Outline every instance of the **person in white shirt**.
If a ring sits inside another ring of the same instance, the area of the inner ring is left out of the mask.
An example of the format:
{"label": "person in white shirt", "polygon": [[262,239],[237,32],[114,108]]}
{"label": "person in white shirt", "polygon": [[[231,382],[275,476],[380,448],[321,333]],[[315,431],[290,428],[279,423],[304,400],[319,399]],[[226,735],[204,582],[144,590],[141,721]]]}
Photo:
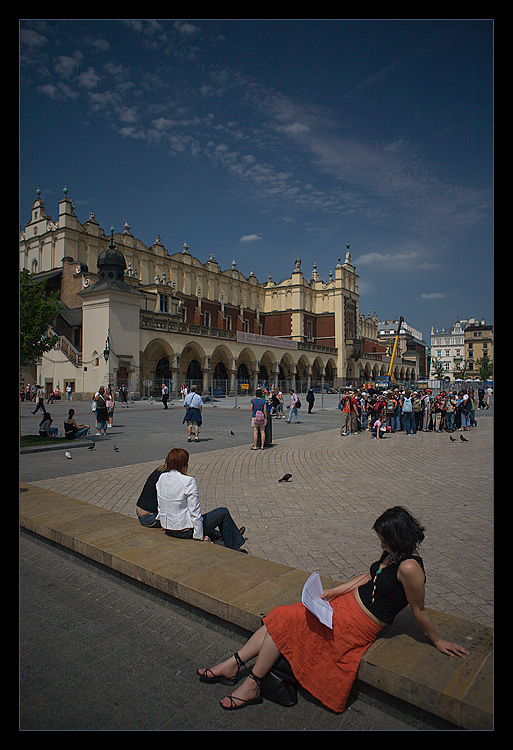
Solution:
{"label": "person in white shirt", "polygon": [[192,433],[193,427],[195,432],[195,442],[199,442],[199,429],[202,423],[202,410],[203,402],[201,396],[197,392],[197,386],[192,384],[190,393],[188,393],[184,400],[184,405],[186,412],[182,424],[187,422],[188,428],[188,442],[191,442],[192,438]]}
{"label": "person in white shirt", "polygon": [[156,484],[156,490],[158,510],[157,519],[167,535],[177,538],[205,541],[216,541],[221,538],[227,548],[248,552],[240,549],[244,543],[243,535],[245,527],[238,528],[226,507],[221,507],[202,514],[196,480],[188,474],[189,453],[185,449],[173,448],[167,455],[164,467]]}

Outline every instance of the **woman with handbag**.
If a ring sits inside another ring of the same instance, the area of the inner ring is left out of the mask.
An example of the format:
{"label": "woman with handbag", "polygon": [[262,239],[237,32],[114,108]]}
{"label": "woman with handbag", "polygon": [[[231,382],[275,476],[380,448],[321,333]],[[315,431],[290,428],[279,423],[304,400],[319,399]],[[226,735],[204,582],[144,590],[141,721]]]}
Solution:
{"label": "woman with handbag", "polygon": [[95,395],[94,400],[96,407],[95,411],[96,413],[97,428],[98,432],[95,434],[99,437],[102,433],[102,429],[105,436],[107,433],[108,415],[107,400],[104,386],[101,386],[97,394]]}
{"label": "woman with handbag", "polygon": [[265,678],[282,654],[288,662],[295,677],[304,688],[331,710],[339,713],[344,710],[363,655],[385,625],[391,623],[399,612],[409,604],[416,619],[436,648],[444,654],[464,657],[468,652],[459,645],[440,638],[424,608],[424,593],[425,577],[422,559],[418,556],[418,548],[424,537],[424,530],[405,508],[398,506],[385,511],[372,526],[381,544],[382,553],[380,559],[371,565],[369,572],[333,589],[323,591],[321,598],[331,603],[333,614],[333,629],[324,625],[300,602],[275,608],[264,618],[262,627],[232,657],[210,669],[198,669],[197,673],[203,682],[218,682],[233,685],[242,666],[252,658],[256,660],[248,676],[235,691],[220,702],[225,710],[236,710],[252,704],[261,703]]}

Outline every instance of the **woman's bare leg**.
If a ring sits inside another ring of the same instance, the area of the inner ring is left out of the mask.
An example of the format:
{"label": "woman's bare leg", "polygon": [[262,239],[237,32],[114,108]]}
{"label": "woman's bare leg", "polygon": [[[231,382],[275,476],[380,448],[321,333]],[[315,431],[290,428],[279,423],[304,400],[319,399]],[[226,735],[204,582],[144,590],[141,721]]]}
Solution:
{"label": "woman's bare leg", "polygon": [[[238,651],[239,656],[242,661],[246,662],[258,655],[262,646],[264,640],[267,633],[265,626],[261,626]],[[215,677],[222,676],[231,679],[238,674],[238,665],[233,655],[226,660],[218,664],[209,670]],[[202,674],[206,671],[203,669],[199,669],[198,674]]]}
{"label": "woman's bare leg", "polygon": [[[264,636],[259,649],[256,661],[252,669],[252,673],[258,678],[263,678],[270,670],[280,655],[279,651],[264,625]],[[232,706],[234,700],[242,703],[258,696],[260,692],[259,684],[250,677],[247,677],[236,690],[236,695],[234,693],[220,701],[221,705],[227,708]],[[243,660],[243,649],[238,652]]]}

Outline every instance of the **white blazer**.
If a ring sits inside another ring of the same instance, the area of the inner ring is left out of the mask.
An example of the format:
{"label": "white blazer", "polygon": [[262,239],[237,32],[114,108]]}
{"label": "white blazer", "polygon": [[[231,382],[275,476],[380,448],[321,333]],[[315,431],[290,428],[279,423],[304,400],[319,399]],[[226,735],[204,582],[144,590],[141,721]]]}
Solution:
{"label": "white blazer", "polygon": [[196,480],[175,470],[162,473],[156,484],[158,507],[158,517],[163,528],[171,530],[181,530],[193,528],[193,539],[202,539],[204,535],[202,517]]}

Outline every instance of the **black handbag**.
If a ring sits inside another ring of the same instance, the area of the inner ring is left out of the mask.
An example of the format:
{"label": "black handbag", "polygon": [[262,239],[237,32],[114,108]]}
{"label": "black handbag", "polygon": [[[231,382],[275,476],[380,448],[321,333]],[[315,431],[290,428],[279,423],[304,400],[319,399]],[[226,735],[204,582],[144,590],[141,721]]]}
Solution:
{"label": "black handbag", "polygon": [[285,707],[291,707],[297,703],[297,683],[289,663],[281,654],[273,667],[262,680],[261,685],[261,695],[265,698]]}

